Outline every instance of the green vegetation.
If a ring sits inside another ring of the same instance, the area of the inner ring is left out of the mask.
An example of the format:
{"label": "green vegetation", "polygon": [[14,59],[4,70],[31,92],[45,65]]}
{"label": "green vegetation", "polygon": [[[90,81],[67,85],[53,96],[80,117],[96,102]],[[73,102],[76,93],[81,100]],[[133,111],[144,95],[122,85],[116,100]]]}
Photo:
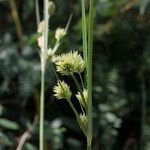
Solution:
{"label": "green vegetation", "polygon": [[[0,149],[5,150],[13,149],[20,150],[71,150],[75,149],[84,150],[149,150],[150,148],[150,103],[149,99],[150,91],[150,40],[149,19],[150,13],[148,0],[143,0],[140,2],[137,0],[104,0],[98,1],[88,0],[62,0],[54,0],[55,6],[50,2],[48,6],[48,0],[42,1],[34,1],[2,0],[0,3],[0,85]],[[47,20],[43,23],[43,19]]]}

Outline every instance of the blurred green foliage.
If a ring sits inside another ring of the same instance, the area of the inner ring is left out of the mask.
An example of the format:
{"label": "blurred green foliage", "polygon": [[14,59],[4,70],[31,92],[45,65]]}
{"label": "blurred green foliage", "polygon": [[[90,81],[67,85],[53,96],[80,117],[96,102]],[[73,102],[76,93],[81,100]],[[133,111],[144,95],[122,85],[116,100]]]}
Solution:
{"label": "blurred green foliage", "polygon": [[[150,150],[150,103],[149,99],[150,93],[150,21],[150,15],[149,2],[145,0],[140,1],[136,0],[96,0],[95,5],[94,36],[93,77],[93,115],[94,131],[93,150]],[[0,1],[0,93],[0,149],[4,150],[15,149],[22,135],[32,124],[35,115],[38,115],[39,111],[40,79],[40,62],[38,54],[38,49],[36,41],[36,31],[37,29],[35,11],[35,1],[16,1],[24,37],[23,36],[24,44],[21,48],[20,46],[10,8],[9,1]],[[75,121],[72,113],[68,105],[65,101],[56,101],[53,96],[52,88],[56,80],[53,72],[50,66],[47,66],[46,79],[46,88],[45,137],[46,150],[65,150],[76,149],[80,150],[85,149],[85,138]],[[81,9],[79,0],[66,0],[62,1],[56,0],[55,1],[57,7],[55,15],[50,20],[50,43],[54,43],[53,37],[55,29],[59,26],[64,27],[70,14],[73,13],[74,15],[68,34],[61,45],[59,53],[75,49],[79,49],[82,53],[81,40]],[[34,150],[38,149],[38,122],[34,129],[31,133],[31,137],[25,143],[23,150]],[[40,11],[40,15],[42,19],[42,1],[39,1]],[[70,78],[66,78],[67,82],[72,82]]]}

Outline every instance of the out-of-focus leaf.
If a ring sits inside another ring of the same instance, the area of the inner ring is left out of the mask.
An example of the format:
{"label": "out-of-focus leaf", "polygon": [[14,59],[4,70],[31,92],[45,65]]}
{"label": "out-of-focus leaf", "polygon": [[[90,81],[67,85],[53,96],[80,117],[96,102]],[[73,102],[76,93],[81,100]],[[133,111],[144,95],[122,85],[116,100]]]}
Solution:
{"label": "out-of-focus leaf", "polygon": [[0,126],[5,128],[8,129],[17,130],[19,128],[18,124],[13,121],[11,121],[7,119],[0,118]]}
{"label": "out-of-focus leaf", "polygon": [[150,1],[148,0],[141,0],[140,11],[140,15],[144,15],[146,8],[148,5]]}
{"label": "out-of-focus leaf", "polygon": [[38,36],[39,38],[39,34],[35,33],[36,34],[33,34],[29,37],[27,42],[29,43],[27,44],[35,44],[37,41]]}
{"label": "out-of-focus leaf", "polygon": [[12,145],[12,141],[10,140],[8,136],[0,131],[0,144],[7,145],[7,146],[11,146]]}
{"label": "out-of-focus leaf", "polygon": [[34,145],[30,143],[26,143],[25,146],[25,150],[37,150],[37,149]]}

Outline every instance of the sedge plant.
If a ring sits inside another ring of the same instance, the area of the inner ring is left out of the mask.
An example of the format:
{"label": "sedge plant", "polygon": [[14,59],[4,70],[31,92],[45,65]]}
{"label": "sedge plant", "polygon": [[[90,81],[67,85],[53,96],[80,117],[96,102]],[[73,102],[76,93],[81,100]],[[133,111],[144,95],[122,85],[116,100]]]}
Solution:
{"label": "sedge plant", "polygon": [[[73,15],[71,15],[65,28],[57,28],[55,34],[56,42],[53,48],[49,47],[48,39],[49,25],[49,20],[55,11],[55,5],[53,1],[49,0],[44,0],[44,18],[43,20],[39,22],[37,31],[39,36],[38,37],[37,39],[38,45],[40,49],[39,54],[41,62],[41,86],[40,103],[40,120],[39,137],[39,148],[40,150],[44,150],[44,113],[45,95],[45,71],[46,65],[48,61],[52,62],[56,60],[55,59],[54,55],[57,50],[59,47],[61,42],[61,38],[62,38],[66,35],[72,16]],[[38,19],[39,21],[39,16]]]}
{"label": "sedge plant", "polygon": [[[89,15],[87,20],[85,9],[85,1],[81,0],[82,12],[82,28],[83,50],[83,59],[77,50],[73,50],[67,53],[62,54],[57,56],[56,53],[61,43],[62,38],[66,35],[72,16],[71,15],[65,28],[57,28],[55,34],[56,43],[55,43],[53,48],[48,46],[48,23],[50,16],[54,13],[55,7],[54,3],[52,1],[44,0],[44,20],[40,22],[38,28],[38,32],[40,36],[38,38],[38,45],[41,49],[40,53],[41,63],[41,91],[40,114],[40,150],[44,150],[44,112],[44,92],[45,72],[45,68],[47,61],[51,64],[57,79],[57,85],[53,87],[54,95],[57,99],[64,99],[68,102],[74,113],[78,122],[80,127],[87,139],[87,150],[91,150],[92,148],[92,91],[92,65],[93,33],[93,0],[89,0]],[[80,105],[81,110],[82,111],[78,112],[71,100],[72,96],[72,92],[69,85],[64,81],[59,79],[59,75],[66,76],[70,76],[74,82],[77,88],[76,97],[77,100]],[[82,78],[81,73],[85,73],[85,79]],[[88,23],[88,28],[85,27]],[[78,81],[77,75],[80,79]]]}
{"label": "sedge plant", "polygon": [[[91,150],[92,148],[92,63],[93,43],[93,21],[94,1],[92,0],[89,1],[89,12],[88,17],[89,19],[87,20],[85,8],[85,0],[81,0],[82,12],[82,26],[83,54],[83,59],[82,56],[77,52],[79,51],[71,51],[67,53],[62,54],[59,56],[57,56],[57,58],[55,62],[56,68],[56,72],[53,66],[53,68],[58,79],[57,84],[54,88],[54,96],[58,99],[66,99],[68,102],[73,111],[80,126],[87,139],[87,150]],[[63,81],[60,80],[57,74],[58,71],[63,77],[64,75],[69,76],[73,79],[76,86],[78,90],[76,96],[81,108],[81,112],[78,112],[71,100],[72,93],[68,84]],[[85,80],[83,80],[81,74],[83,71],[85,74]],[[78,81],[77,74],[79,77],[80,81]],[[86,27],[87,25],[88,23],[88,28]]]}

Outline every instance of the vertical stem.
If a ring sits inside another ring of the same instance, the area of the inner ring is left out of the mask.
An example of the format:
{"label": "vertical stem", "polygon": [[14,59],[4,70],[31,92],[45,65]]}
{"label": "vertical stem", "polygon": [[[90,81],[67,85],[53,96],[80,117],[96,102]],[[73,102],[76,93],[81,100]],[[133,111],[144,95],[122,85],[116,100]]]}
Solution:
{"label": "vertical stem", "polygon": [[141,80],[141,128],[140,143],[140,150],[142,150],[145,145],[143,144],[145,144],[144,141],[145,141],[144,136],[144,129],[145,125],[146,111],[146,99],[147,101],[146,93],[146,89],[144,77],[142,75]]}
{"label": "vertical stem", "polygon": [[40,105],[40,136],[39,138],[40,142],[39,144],[40,150],[44,150],[44,110],[45,96],[44,92],[45,88],[45,74],[46,58],[46,54],[48,47],[48,23],[49,19],[48,10],[48,0],[44,0],[44,19],[45,23],[44,38],[43,49],[41,49],[41,90]]}
{"label": "vertical stem", "polygon": [[39,1],[37,0],[35,0],[35,14],[36,16],[37,28],[40,22],[40,16],[39,5]]}
{"label": "vertical stem", "polygon": [[44,87],[45,75],[45,71],[42,71],[41,74],[41,90],[40,105],[40,150],[44,150]]}
{"label": "vertical stem", "polygon": [[83,0],[81,1],[82,11],[82,33],[83,47],[83,53],[86,64],[87,64],[87,27],[86,20],[85,5],[85,0]]}
{"label": "vertical stem", "polygon": [[23,33],[21,24],[18,12],[15,0],[9,0],[11,10],[13,21],[14,19],[14,23],[16,28],[16,32],[20,43],[20,46],[22,49],[24,44],[23,39]]}
{"label": "vertical stem", "polygon": [[79,115],[71,101],[72,100],[67,100],[75,115],[77,119],[79,119]]}
{"label": "vertical stem", "polygon": [[87,50],[88,52],[87,46],[88,48],[87,41],[87,22],[86,18],[85,5],[85,0],[83,0],[81,1],[82,13],[82,36],[83,50],[83,54],[86,66],[86,70],[85,73],[86,71],[84,78],[85,87],[87,88],[87,79],[86,81],[87,75],[86,77],[87,69]]}
{"label": "vertical stem", "polygon": [[74,75],[75,74],[70,74],[74,81],[76,85],[78,90],[79,90],[79,92],[81,95],[81,97],[83,101],[83,103],[85,107],[86,113],[87,111],[87,104],[85,99],[81,88],[78,81]]}
{"label": "vertical stem", "polygon": [[90,8],[89,12],[88,29],[88,49],[87,70],[87,81],[88,97],[88,111],[87,116],[88,120],[87,135],[87,150],[91,150],[92,134],[93,130],[92,132],[92,125],[93,127],[92,122],[92,62],[93,46],[93,16],[94,8],[93,4],[94,6],[94,1],[92,0],[90,0]]}
{"label": "vertical stem", "polygon": [[87,139],[87,150],[91,150],[91,141],[90,143]]}
{"label": "vertical stem", "polygon": [[79,74],[79,75],[81,82],[83,91],[84,89],[84,83],[80,72]]}

